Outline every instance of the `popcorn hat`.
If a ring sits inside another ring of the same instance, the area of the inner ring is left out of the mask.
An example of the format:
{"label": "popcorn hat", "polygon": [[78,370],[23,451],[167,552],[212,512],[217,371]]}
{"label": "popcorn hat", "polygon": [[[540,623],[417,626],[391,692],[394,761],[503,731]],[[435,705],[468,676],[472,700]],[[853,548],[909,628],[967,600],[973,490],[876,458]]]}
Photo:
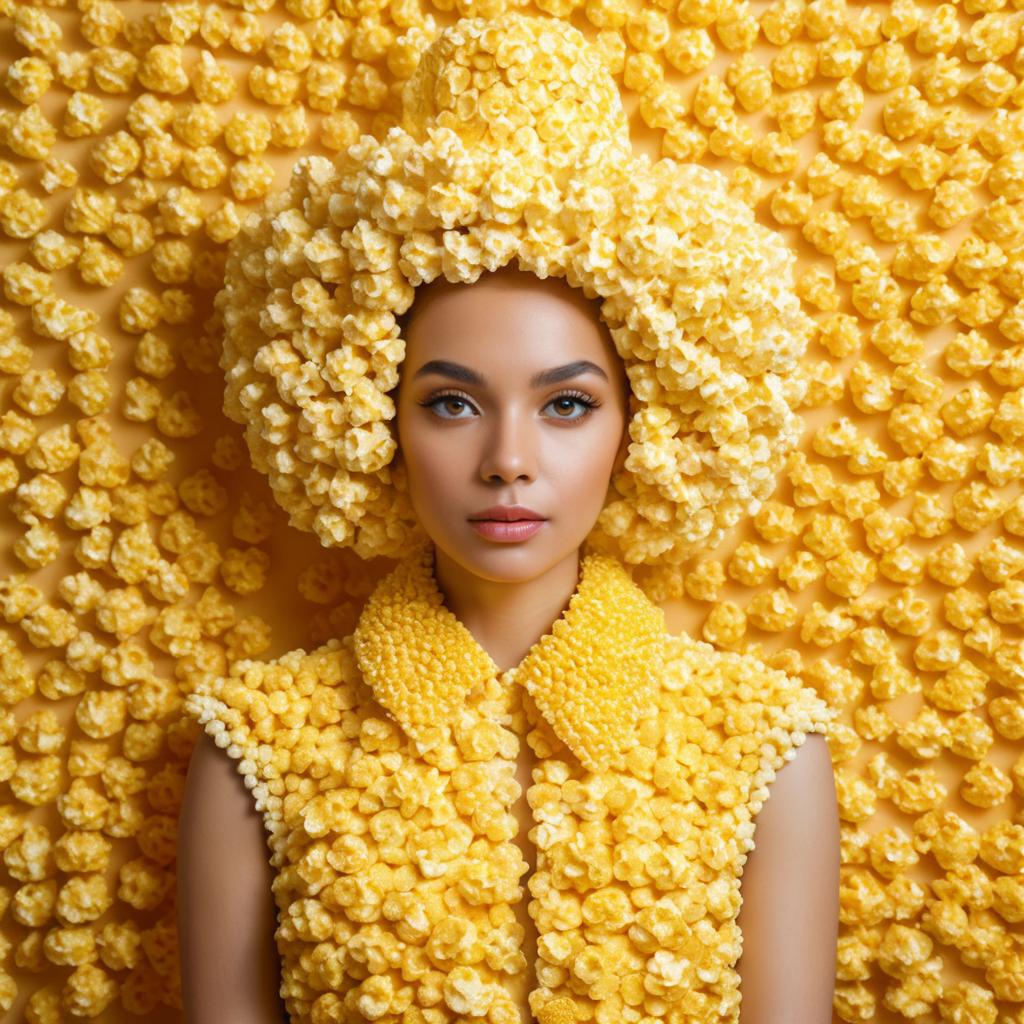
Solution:
{"label": "popcorn hat", "polygon": [[599,51],[575,28],[562,20],[509,13],[493,18],[464,18],[437,34],[402,90],[402,119],[381,140],[366,134],[334,159],[310,155],[296,162],[289,185],[248,216],[231,244],[216,307],[223,329],[224,411],[244,428],[251,456],[294,526],[315,532],[325,546],[349,546],[362,557],[405,557],[426,540],[409,501],[403,466],[391,463],[396,450],[393,391],[406,347],[397,318],[411,307],[417,286],[439,277],[466,283],[512,262],[542,279],[554,274],[596,299],[631,383],[629,454],[615,477],[587,545],[637,565],[679,564],[760,507],[801,431],[796,410],[807,387],[799,366],[812,326],[792,288],[793,254],[731,193],[721,173],[691,164],[633,154],[620,95]]}

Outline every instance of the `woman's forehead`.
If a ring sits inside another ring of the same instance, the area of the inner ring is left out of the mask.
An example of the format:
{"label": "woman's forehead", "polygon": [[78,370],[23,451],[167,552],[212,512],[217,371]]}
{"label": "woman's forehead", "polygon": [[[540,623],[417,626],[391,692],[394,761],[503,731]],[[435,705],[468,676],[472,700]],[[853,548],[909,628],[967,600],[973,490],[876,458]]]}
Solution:
{"label": "woman's forehead", "polygon": [[404,331],[407,343],[406,362],[424,363],[429,359],[466,357],[462,360],[499,364],[529,363],[532,368],[548,367],[576,359],[591,359],[610,368],[622,363],[596,303],[560,277],[541,279],[528,272],[502,269],[468,284],[453,283],[440,279],[420,287]]}
{"label": "woman's forehead", "polygon": [[552,276],[542,279],[531,272],[508,265],[492,272],[485,272],[473,283],[451,282],[442,276],[417,287],[415,300],[403,319],[406,332],[414,321],[420,322],[457,317],[459,322],[467,315],[478,311],[484,316],[489,308],[500,306],[504,314],[528,316],[537,310],[560,311],[569,320],[582,319],[594,326],[610,340],[610,335],[600,312],[600,298],[587,298],[582,289],[574,287],[563,277]]}

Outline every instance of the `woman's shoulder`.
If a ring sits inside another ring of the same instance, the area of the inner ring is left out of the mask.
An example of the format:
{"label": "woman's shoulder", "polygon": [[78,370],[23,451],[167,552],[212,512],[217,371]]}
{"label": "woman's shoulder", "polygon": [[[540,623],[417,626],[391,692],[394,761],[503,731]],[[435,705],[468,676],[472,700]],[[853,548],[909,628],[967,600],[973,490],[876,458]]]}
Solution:
{"label": "woman's shoulder", "polygon": [[665,633],[665,668],[662,683],[662,693],[679,695],[690,708],[702,708],[716,721],[726,714],[739,715],[754,724],[760,724],[769,729],[777,725],[789,730],[825,731],[837,712],[822,699],[814,688],[805,684],[799,676],[771,666],[756,654],[728,651],[683,633]]}
{"label": "woman's shoulder", "polygon": [[360,675],[350,635],[332,639],[313,648],[297,647],[271,659],[241,658],[231,663],[223,673],[211,673],[201,678],[185,699],[184,710],[204,725],[212,721],[219,722],[225,728],[252,732],[257,740],[268,742],[276,729],[293,727],[300,722],[316,725],[325,725],[339,720],[341,712],[353,706]]}
{"label": "woman's shoulder", "polygon": [[271,659],[242,658],[233,662],[224,673],[203,676],[184,700],[184,710],[233,759],[272,833],[278,830],[288,803],[284,777],[292,771],[308,772],[316,780],[330,780],[343,760],[339,753],[345,744],[346,715],[358,705],[359,672],[352,652],[351,637],[333,639],[310,650],[299,647]]}

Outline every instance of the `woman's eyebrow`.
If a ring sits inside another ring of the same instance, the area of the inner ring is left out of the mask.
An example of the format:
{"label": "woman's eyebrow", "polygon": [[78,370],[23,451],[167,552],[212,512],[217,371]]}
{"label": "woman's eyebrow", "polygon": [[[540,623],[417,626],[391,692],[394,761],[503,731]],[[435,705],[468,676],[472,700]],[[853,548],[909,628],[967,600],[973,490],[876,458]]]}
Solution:
{"label": "woman's eyebrow", "polygon": [[[594,373],[607,380],[607,375],[601,367],[588,360],[578,360],[561,366],[539,372],[530,378],[530,386],[534,388],[551,385],[587,373]],[[448,377],[470,385],[484,388],[488,386],[484,377],[465,365],[446,360],[432,360],[423,364],[414,375],[414,379],[431,374],[435,374]]]}

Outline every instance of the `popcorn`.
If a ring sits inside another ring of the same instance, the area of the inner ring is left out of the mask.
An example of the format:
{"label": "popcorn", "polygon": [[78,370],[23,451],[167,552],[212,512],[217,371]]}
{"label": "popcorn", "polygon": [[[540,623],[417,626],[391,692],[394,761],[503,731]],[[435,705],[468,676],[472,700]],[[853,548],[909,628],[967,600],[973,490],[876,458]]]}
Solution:
{"label": "popcorn", "polygon": [[927,602],[915,593],[912,587],[906,587],[884,603],[882,611],[882,618],[896,632],[910,636],[922,636],[928,629],[931,619],[931,610]]}
{"label": "popcorn", "polygon": [[[128,92],[136,79],[140,64],[139,59],[129,51],[110,45],[96,48],[93,52],[92,68],[93,78],[98,88],[110,94],[122,94]],[[149,87],[140,75],[137,79],[140,83]],[[154,80],[147,73],[146,80]],[[88,81],[87,76],[81,87]]]}
{"label": "popcorn", "polygon": [[876,568],[874,560],[869,556],[857,551],[847,550],[825,562],[826,569],[825,584],[829,590],[842,597],[858,597],[865,592],[875,578]]}
{"label": "popcorn", "polygon": [[965,774],[959,790],[961,796],[969,803],[982,808],[989,808],[999,805],[1009,796],[1013,788],[1012,780],[993,763],[985,761],[981,761],[972,766]]}
{"label": "popcorn", "polygon": [[47,217],[47,211],[44,203],[21,187],[4,192],[0,197],[0,228],[8,237],[22,239],[32,238],[43,227]]}
{"label": "popcorn", "polygon": [[110,287],[120,278],[124,267],[124,261],[112,248],[98,239],[86,238],[83,242],[81,253],[77,261],[77,268],[82,279],[85,283]]}
{"label": "popcorn", "polygon": [[[823,94],[818,102],[824,115],[833,121],[839,120],[851,122],[855,121],[863,109],[864,99],[863,88],[851,77],[841,78],[832,90]],[[822,57],[819,48],[819,59],[827,64],[828,57]]]}
{"label": "popcorn", "polygon": [[958,481],[963,479],[969,472],[974,461],[974,451],[966,444],[960,443],[949,437],[942,437],[928,444],[923,454],[924,465],[934,479],[944,482]]}
{"label": "popcorn", "polygon": [[998,107],[1003,105],[1018,85],[1016,77],[997,62],[991,61],[985,63],[979,72],[970,79],[964,88],[964,92],[982,107]]}
{"label": "popcorn", "polygon": [[121,182],[137,168],[141,155],[141,148],[136,140],[127,131],[122,130],[107,136],[91,148],[88,159],[90,167],[108,184],[112,185]]}
{"label": "popcorn", "polygon": [[[850,372],[850,395],[856,407],[863,413],[882,413],[892,409],[896,401],[892,385],[892,379],[887,375],[873,369],[867,360],[856,361]],[[852,456],[857,455],[860,451],[859,447],[847,454]]]}
{"label": "popcorn", "polygon": [[950,725],[948,746],[951,752],[966,759],[978,761],[985,757],[995,739],[993,731],[984,720],[974,714],[964,713],[953,719]]}
{"label": "popcorn", "polygon": [[976,203],[974,197],[967,185],[959,180],[948,179],[940,182],[935,188],[932,201],[928,209],[928,215],[937,226],[947,229],[955,226],[976,211]]}
{"label": "popcorn", "polygon": [[701,634],[708,642],[727,649],[735,647],[743,637],[746,631],[746,612],[732,601],[722,601],[715,604],[704,623]]}
{"label": "popcorn", "polygon": [[233,197],[240,201],[244,201],[261,198],[269,192],[273,183],[273,169],[266,161],[258,157],[247,157],[234,162],[229,173],[229,183]]}
{"label": "popcorn", "polygon": [[772,632],[778,632],[793,627],[800,614],[784,589],[779,588],[774,590],[763,592],[754,597],[746,607],[747,620],[756,628]]}
{"label": "popcorn", "polygon": [[1024,866],[1024,826],[1003,819],[988,827],[981,835],[979,855],[987,864],[1004,875],[1012,875],[1020,872]]}

